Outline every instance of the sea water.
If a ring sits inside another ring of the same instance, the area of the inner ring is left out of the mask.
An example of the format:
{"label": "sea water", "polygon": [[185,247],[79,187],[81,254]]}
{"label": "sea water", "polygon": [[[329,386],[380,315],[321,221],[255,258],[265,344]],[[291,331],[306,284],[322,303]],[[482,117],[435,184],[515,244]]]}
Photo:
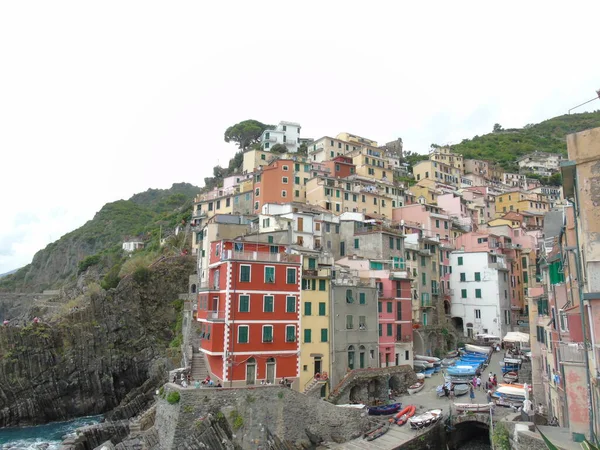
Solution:
{"label": "sea water", "polygon": [[77,428],[100,422],[101,416],[89,416],[87,417],[81,417],[70,421],[62,422],[55,422],[38,426],[0,429],[0,449],[5,450],[11,449],[16,450],[38,450],[42,449],[51,450],[57,450],[62,442],[64,436],[74,432]]}

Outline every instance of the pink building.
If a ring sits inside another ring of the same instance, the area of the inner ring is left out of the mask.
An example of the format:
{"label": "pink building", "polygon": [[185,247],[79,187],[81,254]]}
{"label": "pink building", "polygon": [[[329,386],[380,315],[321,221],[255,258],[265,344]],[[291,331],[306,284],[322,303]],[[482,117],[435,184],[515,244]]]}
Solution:
{"label": "pink building", "polygon": [[442,208],[434,205],[424,204],[415,204],[393,209],[392,217],[394,222],[398,223],[402,220],[420,225],[423,232],[422,237],[436,238],[442,241],[450,241],[452,224],[450,216],[446,214]]}

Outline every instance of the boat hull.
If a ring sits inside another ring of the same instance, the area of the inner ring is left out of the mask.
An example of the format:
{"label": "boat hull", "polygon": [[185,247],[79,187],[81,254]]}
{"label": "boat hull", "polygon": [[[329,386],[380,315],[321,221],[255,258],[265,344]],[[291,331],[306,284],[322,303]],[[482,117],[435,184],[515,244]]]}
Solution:
{"label": "boat hull", "polygon": [[371,415],[388,415],[396,413],[401,407],[402,403],[395,403],[395,404],[379,406],[375,407],[369,407],[368,410],[368,414]]}
{"label": "boat hull", "polygon": [[390,423],[384,423],[384,424],[380,426],[368,433],[367,434],[367,435],[363,437],[368,441],[372,441],[380,437],[389,431],[390,425]]}
{"label": "boat hull", "polygon": [[412,385],[407,389],[409,394],[413,395],[419,392],[423,389],[425,384],[424,381],[423,382],[419,382]]}
{"label": "boat hull", "polygon": [[416,409],[415,405],[410,405],[405,408],[396,414],[393,418],[389,419],[389,423],[395,423],[400,426],[404,425],[415,413]]}
{"label": "boat hull", "polygon": [[426,427],[436,422],[441,419],[443,415],[441,410],[430,410],[425,413],[418,416],[415,416],[409,419],[409,422],[412,429],[418,429]]}

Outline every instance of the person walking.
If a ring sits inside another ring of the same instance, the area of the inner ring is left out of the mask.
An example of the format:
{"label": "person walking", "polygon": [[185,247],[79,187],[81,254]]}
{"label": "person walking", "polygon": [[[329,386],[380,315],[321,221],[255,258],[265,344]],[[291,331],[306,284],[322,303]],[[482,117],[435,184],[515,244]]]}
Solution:
{"label": "person walking", "polygon": [[482,386],[481,378],[479,376],[476,378],[476,382],[477,390],[481,390],[481,384]]}
{"label": "person walking", "polygon": [[493,391],[489,390],[487,392],[487,402],[490,403],[492,402],[492,392]]}
{"label": "person walking", "polygon": [[469,395],[472,402],[475,398],[475,396],[473,384],[470,384],[469,387]]}

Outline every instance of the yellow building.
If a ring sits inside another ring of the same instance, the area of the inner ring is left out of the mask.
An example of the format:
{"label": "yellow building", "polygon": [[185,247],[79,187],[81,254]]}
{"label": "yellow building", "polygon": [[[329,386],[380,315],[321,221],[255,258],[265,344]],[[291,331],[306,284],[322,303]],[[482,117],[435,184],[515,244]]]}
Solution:
{"label": "yellow building", "polygon": [[360,148],[360,145],[356,143],[351,143],[338,138],[334,138],[327,136],[325,136],[311,143],[308,147],[308,151],[309,159],[313,162],[322,162],[330,160],[338,156],[342,156],[349,152],[354,151]]}
{"label": "yellow building", "polygon": [[319,380],[324,378],[324,373],[330,373],[330,342],[332,334],[330,330],[330,314],[331,269],[319,267],[317,256],[305,256],[303,260],[302,287],[300,302],[301,309],[300,314],[301,331],[300,356],[300,392],[311,392],[320,388],[321,397],[328,395],[328,383],[315,381],[315,375],[319,372]]}
{"label": "yellow building", "polygon": [[441,193],[435,186],[436,183],[432,180],[426,179],[422,180],[415,185],[410,187],[410,192],[414,195],[417,202],[419,202],[419,198],[422,197],[425,203],[432,204],[437,204],[437,196]]}
{"label": "yellow building", "polygon": [[518,213],[522,212],[545,213],[549,211],[549,205],[542,194],[529,194],[518,191],[512,191],[496,196],[496,218],[500,218],[509,212],[513,211]]}
{"label": "yellow building", "polygon": [[461,178],[462,172],[460,169],[432,160],[426,160],[419,162],[413,166],[413,174],[416,181],[427,179],[433,180],[437,182],[453,186],[459,186]]}
{"label": "yellow building", "polygon": [[388,169],[388,161],[381,149],[365,146],[361,147],[346,154],[346,156],[352,157],[352,161],[356,168],[356,174],[360,176],[381,180],[393,180],[393,170]]}
{"label": "yellow building", "polygon": [[431,150],[429,154],[429,160],[437,162],[451,167],[459,170],[462,175],[465,171],[463,157],[461,154],[454,153],[447,147],[436,147]]}
{"label": "yellow building", "polygon": [[360,145],[365,145],[373,147],[377,147],[377,142],[372,140],[355,135],[345,132],[337,134],[336,138],[343,141]]}
{"label": "yellow building", "polygon": [[250,173],[254,172],[257,168],[268,165],[272,158],[276,156],[272,153],[262,150],[251,150],[243,153],[243,173]]}
{"label": "yellow building", "polygon": [[319,176],[309,179],[306,186],[306,204],[317,205],[336,214],[340,214],[344,212],[361,212],[367,214],[373,214],[391,219],[393,207],[393,199],[382,191],[374,184],[370,186],[354,182],[350,182],[344,179],[335,179]]}

